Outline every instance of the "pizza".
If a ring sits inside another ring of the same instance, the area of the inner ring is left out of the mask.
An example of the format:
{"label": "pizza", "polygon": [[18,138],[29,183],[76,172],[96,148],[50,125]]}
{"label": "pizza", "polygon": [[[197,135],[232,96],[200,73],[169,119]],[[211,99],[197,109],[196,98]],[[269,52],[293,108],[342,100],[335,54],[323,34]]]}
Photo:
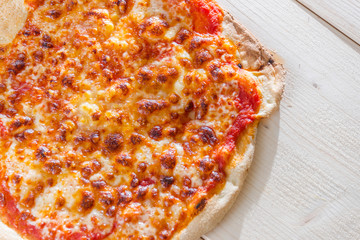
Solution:
{"label": "pizza", "polygon": [[[8,232],[13,228],[23,239],[67,239],[71,240],[90,239],[196,239],[214,227],[232,205],[245,177],[253,156],[256,131],[260,119],[266,117],[278,106],[283,87],[284,70],[281,65],[275,62],[272,54],[213,0],[25,0],[24,4],[19,0],[11,3],[4,13],[12,17],[14,26],[24,19],[19,31],[12,36],[0,36],[11,41],[0,44],[0,219],[9,227],[2,227],[1,231]],[[9,19],[1,18],[0,25],[9,24]],[[22,7],[26,9],[19,14],[13,11]],[[12,239],[9,234],[3,239]]]}

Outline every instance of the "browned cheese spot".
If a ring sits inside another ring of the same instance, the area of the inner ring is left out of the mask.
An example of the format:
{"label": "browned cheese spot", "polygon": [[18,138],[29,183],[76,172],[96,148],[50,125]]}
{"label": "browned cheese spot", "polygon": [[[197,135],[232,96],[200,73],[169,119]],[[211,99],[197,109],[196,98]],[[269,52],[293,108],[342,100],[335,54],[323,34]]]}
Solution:
{"label": "browned cheese spot", "polygon": [[123,142],[123,138],[122,134],[118,133],[112,133],[107,136],[104,142],[106,147],[109,151],[115,151],[122,147]]}
{"label": "browned cheese spot", "polygon": [[156,111],[163,109],[168,106],[168,103],[166,101],[162,100],[152,100],[144,99],[138,102],[139,107],[139,111],[141,114],[148,115]]}
{"label": "browned cheese spot", "polygon": [[208,50],[204,49],[200,49],[202,50],[196,51],[195,56],[195,63],[199,66],[200,66],[204,63],[211,59],[212,57]]}
{"label": "browned cheese spot", "polygon": [[154,126],[149,132],[149,137],[155,140],[157,140],[161,139],[162,135],[162,127],[160,126]]}
{"label": "browned cheese spot", "polygon": [[119,196],[118,205],[124,205],[128,203],[132,200],[132,192],[127,190],[119,189],[118,192]]}
{"label": "browned cheese spot", "polygon": [[216,144],[218,140],[216,137],[214,130],[212,128],[205,126],[204,126],[199,129],[199,134],[201,139],[203,143],[208,144],[210,144],[212,146]]}
{"label": "browned cheese spot", "polygon": [[97,180],[92,182],[92,186],[97,189],[101,189],[105,187],[106,186],[106,182],[102,180]]}
{"label": "browned cheese spot", "polygon": [[81,209],[81,210],[85,211],[90,209],[94,206],[95,202],[94,194],[91,192],[89,191],[85,191],[82,193],[82,197],[80,205]]}
{"label": "browned cheese spot", "polygon": [[131,167],[132,165],[132,161],[133,161],[130,155],[128,154],[123,153],[119,155],[116,159],[117,162],[123,166],[127,167]]}
{"label": "browned cheese spot", "polygon": [[189,38],[191,33],[186,29],[182,29],[177,33],[176,40],[175,39],[176,43],[180,44],[182,43]]}
{"label": "browned cheese spot", "polygon": [[167,188],[171,186],[175,181],[174,177],[170,176],[162,176],[160,180],[160,181],[163,186],[163,187]]}
{"label": "browned cheese spot", "polygon": [[49,173],[55,175],[57,175],[61,173],[62,169],[62,165],[60,161],[58,160],[49,160],[45,162],[45,170]]}
{"label": "browned cheese spot", "polygon": [[56,19],[60,17],[62,12],[59,10],[49,10],[47,14],[50,18]]}
{"label": "browned cheese spot", "polygon": [[158,37],[164,34],[165,30],[165,29],[169,27],[169,25],[165,20],[160,18],[156,16],[154,16],[147,19],[142,23],[139,26],[139,31],[140,35],[144,35],[144,34],[152,36],[156,36]]}
{"label": "browned cheese spot", "polygon": [[176,164],[176,160],[175,151],[173,150],[168,150],[160,157],[161,165],[166,169],[171,169],[175,168]]}
{"label": "browned cheese spot", "polygon": [[47,148],[43,146],[40,146],[36,152],[35,155],[38,160],[40,160],[44,161],[45,158],[50,154],[50,150]]}
{"label": "browned cheese spot", "polygon": [[141,136],[143,135],[137,133],[133,133],[130,137],[130,140],[133,145],[136,145],[141,143],[144,138],[144,136]]}
{"label": "browned cheese spot", "polygon": [[153,71],[148,68],[149,67],[143,66],[145,67],[141,67],[138,72],[136,76],[137,80],[141,82],[143,82],[150,81],[153,77],[154,74]]}
{"label": "browned cheese spot", "polygon": [[197,211],[201,211],[205,208],[207,201],[206,199],[201,199],[199,203],[195,206],[195,208]]}
{"label": "browned cheese spot", "polygon": [[215,161],[208,156],[205,156],[204,158],[199,161],[199,166],[200,170],[201,170],[207,173],[208,172],[212,171],[215,166]]}
{"label": "browned cheese spot", "polygon": [[107,191],[104,191],[100,192],[100,202],[105,205],[112,205],[114,203],[115,199],[115,198],[111,192]]}

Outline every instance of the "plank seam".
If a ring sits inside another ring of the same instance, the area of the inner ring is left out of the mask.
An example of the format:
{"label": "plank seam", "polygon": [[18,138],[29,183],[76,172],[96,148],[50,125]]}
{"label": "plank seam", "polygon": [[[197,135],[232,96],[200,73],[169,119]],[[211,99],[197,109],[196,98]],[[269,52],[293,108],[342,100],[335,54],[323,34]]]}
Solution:
{"label": "plank seam", "polygon": [[347,38],[357,45],[360,46],[360,43],[359,43],[345,33],[337,27],[332,24],[328,21],[319,15],[313,10],[307,6],[307,5],[303,3],[298,0],[295,1],[302,6],[315,15],[321,19],[327,24],[333,28]]}

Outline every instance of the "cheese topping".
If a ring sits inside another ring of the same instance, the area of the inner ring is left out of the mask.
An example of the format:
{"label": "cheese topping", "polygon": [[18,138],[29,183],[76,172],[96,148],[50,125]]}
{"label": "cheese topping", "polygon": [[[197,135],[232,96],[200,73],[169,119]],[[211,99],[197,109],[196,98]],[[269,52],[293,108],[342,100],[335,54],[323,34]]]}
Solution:
{"label": "cheese topping", "polygon": [[[223,185],[226,172],[216,160],[216,148],[225,142],[228,132],[242,109],[248,109],[239,100],[239,92],[243,89],[250,93],[257,92],[255,82],[249,73],[239,68],[236,56],[236,47],[216,30],[218,25],[203,18],[202,1],[160,0],[44,0],[28,0],[29,16],[24,27],[12,43],[0,48],[0,178],[4,197],[15,201],[20,215],[10,222],[20,229],[20,221],[27,221],[27,227],[38,229],[40,235],[53,239],[79,239],[84,236],[90,239],[109,237],[115,239],[167,239],[185,227],[190,220],[204,208],[209,197],[220,190]],[[217,21],[223,17],[219,9],[211,14],[211,21]],[[203,32],[207,24],[212,24],[208,34]],[[198,11],[196,19],[190,16]]]}

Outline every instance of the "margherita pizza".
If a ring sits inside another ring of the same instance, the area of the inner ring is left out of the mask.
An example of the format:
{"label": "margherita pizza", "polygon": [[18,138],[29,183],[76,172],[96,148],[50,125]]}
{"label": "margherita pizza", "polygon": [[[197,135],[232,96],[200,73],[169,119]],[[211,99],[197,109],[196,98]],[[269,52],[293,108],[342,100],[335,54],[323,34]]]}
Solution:
{"label": "margherita pizza", "polygon": [[[266,117],[278,105],[283,85],[283,68],[275,63],[270,53],[243,27],[237,23],[212,0],[25,0],[27,16],[23,27],[9,43],[0,46],[0,219],[25,239],[66,239],[71,240],[90,239],[196,239],[216,225],[232,204],[241,186],[252,158],[257,124],[261,118]],[[14,14],[9,7],[8,14]]]}

